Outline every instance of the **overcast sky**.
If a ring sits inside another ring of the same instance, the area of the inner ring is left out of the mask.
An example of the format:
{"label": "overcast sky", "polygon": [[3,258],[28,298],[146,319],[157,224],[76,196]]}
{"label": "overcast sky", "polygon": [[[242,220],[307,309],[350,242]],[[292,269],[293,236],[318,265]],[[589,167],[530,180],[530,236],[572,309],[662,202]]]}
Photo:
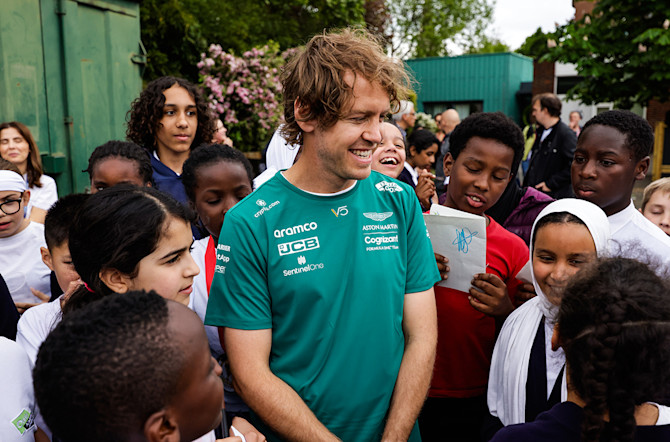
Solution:
{"label": "overcast sky", "polygon": [[517,49],[527,37],[534,33],[538,27],[542,27],[543,31],[552,31],[556,28],[555,23],[564,24],[570,19],[574,17],[574,9],[572,5],[572,0],[496,0],[494,13],[492,34],[496,36],[513,50]]}

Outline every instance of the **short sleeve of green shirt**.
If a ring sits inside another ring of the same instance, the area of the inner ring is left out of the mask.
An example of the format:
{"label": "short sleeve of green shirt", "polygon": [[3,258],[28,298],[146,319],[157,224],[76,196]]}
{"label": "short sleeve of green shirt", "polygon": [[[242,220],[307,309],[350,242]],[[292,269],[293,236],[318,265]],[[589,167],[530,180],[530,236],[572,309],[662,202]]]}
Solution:
{"label": "short sleeve of green shirt", "polygon": [[[405,294],[419,292],[427,290],[432,287],[435,283],[441,279],[437,266],[418,198],[414,197],[409,199],[408,204],[408,236],[407,243],[408,247],[407,260],[407,270],[405,290]],[[399,183],[405,186],[410,196],[414,196],[414,190],[404,183]]]}
{"label": "short sleeve of green shirt", "polygon": [[[237,212],[233,208],[227,213],[216,252],[217,256],[215,272],[210,292],[205,322],[209,325],[225,325],[229,327],[243,329],[267,329],[272,328],[271,303],[266,280],[266,258],[255,235],[251,232],[249,224],[245,221],[244,214]],[[224,296],[224,293],[234,293],[234,297]]]}

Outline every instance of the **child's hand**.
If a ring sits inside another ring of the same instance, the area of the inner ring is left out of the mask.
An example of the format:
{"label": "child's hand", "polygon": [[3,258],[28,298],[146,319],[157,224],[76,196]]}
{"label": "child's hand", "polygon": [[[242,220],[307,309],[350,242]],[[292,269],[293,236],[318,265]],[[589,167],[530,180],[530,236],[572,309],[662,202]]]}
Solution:
{"label": "child's hand", "polygon": [[30,288],[33,295],[40,299],[41,302],[35,303],[26,303],[22,302],[18,303],[15,303],[15,305],[19,313],[19,314],[23,314],[26,310],[30,308],[47,302],[50,300],[50,296],[49,296],[34,288]]}
{"label": "child's hand", "polygon": [[541,191],[547,193],[551,192],[551,189],[545,184],[547,183],[543,181],[535,186],[536,189]]}
{"label": "child's hand", "polygon": [[514,307],[509,297],[506,284],[496,275],[487,273],[475,274],[471,284],[481,290],[481,291],[471,287],[469,291],[470,295],[469,300],[472,307],[487,315],[499,318],[503,318],[510,314],[514,309]]}
{"label": "child's hand", "polygon": [[436,189],[434,181],[435,177],[433,174],[424,170],[420,170],[416,188],[415,187],[415,191],[419,200],[423,208],[429,208],[431,204],[433,195],[436,195]]}
{"label": "child's hand", "polygon": [[514,303],[516,307],[517,307],[536,296],[534,287],[532,283],[524,283],[519,286],[516,294]]}
{"label": "child's hand", "polygon": [[[239,417],[234,417],[232,423],[232,424],[238,432],[242,434],[247,442],[263,442],[267,439],[251,424],[246,420]],[[237,440],[241,442],[241,438],[237,437],[227,438],[222,440],[228,442],[233,442]]]}
{"label": "child's hand", "polygon": [[434,254],[436,261],[438,270],[440,273],[442,280],[446,280],[448,278],[448,274],[450,270],[449,266],[447,265],[449,261],[448,258],[447,258],[440,254],[436,253],[434,253]]}
{"label": "child's hand", "polygon": [[65,304],[74,291],[76,291],[80,286],[84,284],[82,280],[78,279],[74,281],[71,281],[68,288],[61,298],[61,307]]}

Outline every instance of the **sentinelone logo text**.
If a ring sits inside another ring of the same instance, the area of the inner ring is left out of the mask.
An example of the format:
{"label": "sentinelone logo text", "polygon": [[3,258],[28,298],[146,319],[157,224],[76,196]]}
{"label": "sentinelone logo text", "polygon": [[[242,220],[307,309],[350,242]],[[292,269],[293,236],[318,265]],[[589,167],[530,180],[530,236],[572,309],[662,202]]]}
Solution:
{"label": "sentinelone logo text", "polygon": [[283,276],[290,276],[307,272],[323,269],[325,264],[319,263],[317,264],[310,264],[300,267],[295,268],[288,270],[283,270]]}

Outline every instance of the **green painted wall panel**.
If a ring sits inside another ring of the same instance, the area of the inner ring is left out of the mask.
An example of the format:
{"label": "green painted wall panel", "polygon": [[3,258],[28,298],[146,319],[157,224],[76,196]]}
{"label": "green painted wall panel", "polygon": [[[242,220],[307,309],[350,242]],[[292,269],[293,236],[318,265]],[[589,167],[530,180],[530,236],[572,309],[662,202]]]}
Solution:
{"label": "green painted wall panel", "polygon": [[417,80],[418,109],[423,111],[425,103],[462,102],[482,101],[485,112],[501,111],[518,121],[519,115],[516,102],[516,94],[522,82],[533,81],[532,59],[513,53],[501,53],[499,54],[481,54],[452,57],[439,57],[410,60],[406,63]]}
{"label": "green painted wall panel", "polygon": [[[74,137],[71,152],[71,173],[75,190],[82,190],[89,184],[87,175],[80,171],[87,168],[88,158],[95,147],[111,139],[125,139],[125,116],[131,102],[141,91],[140,67],[132,63],[131,56],[139,49],[139,15],[120,13],[99,7],[101,4],[114,2],[95,2],[95,6],[68,0],[63,32],[66,66],[66,77],[68,84],[68,99]],[[118,2],[128,6],[132,2]]]}
{"label": "green painted wall panel", "polygon": [[41,151],[49,152],[43,57],[42,56],[42,39],[40,21],[40,0],[4,0],[0,21],[0,98],[0,121],[20,121],[30,129]]}
{"label": "green painted wall panel", "polygon": [[17,120],[27,124],[35,136],[41,153],[64,159],[65,171],[55,175],[61,195],[76,191],[83,191],[88,185],[87,175],[80,171],[86,168],[89,155],[95,147],[109,140],[125,138],[125,116],[131,102],[141,91],[140,66],[133,63],[130,57],[139,52],[140,30],[138,1],[121,0],[3,0],[3,13],[0,17],[0,97],[0,121]]}

